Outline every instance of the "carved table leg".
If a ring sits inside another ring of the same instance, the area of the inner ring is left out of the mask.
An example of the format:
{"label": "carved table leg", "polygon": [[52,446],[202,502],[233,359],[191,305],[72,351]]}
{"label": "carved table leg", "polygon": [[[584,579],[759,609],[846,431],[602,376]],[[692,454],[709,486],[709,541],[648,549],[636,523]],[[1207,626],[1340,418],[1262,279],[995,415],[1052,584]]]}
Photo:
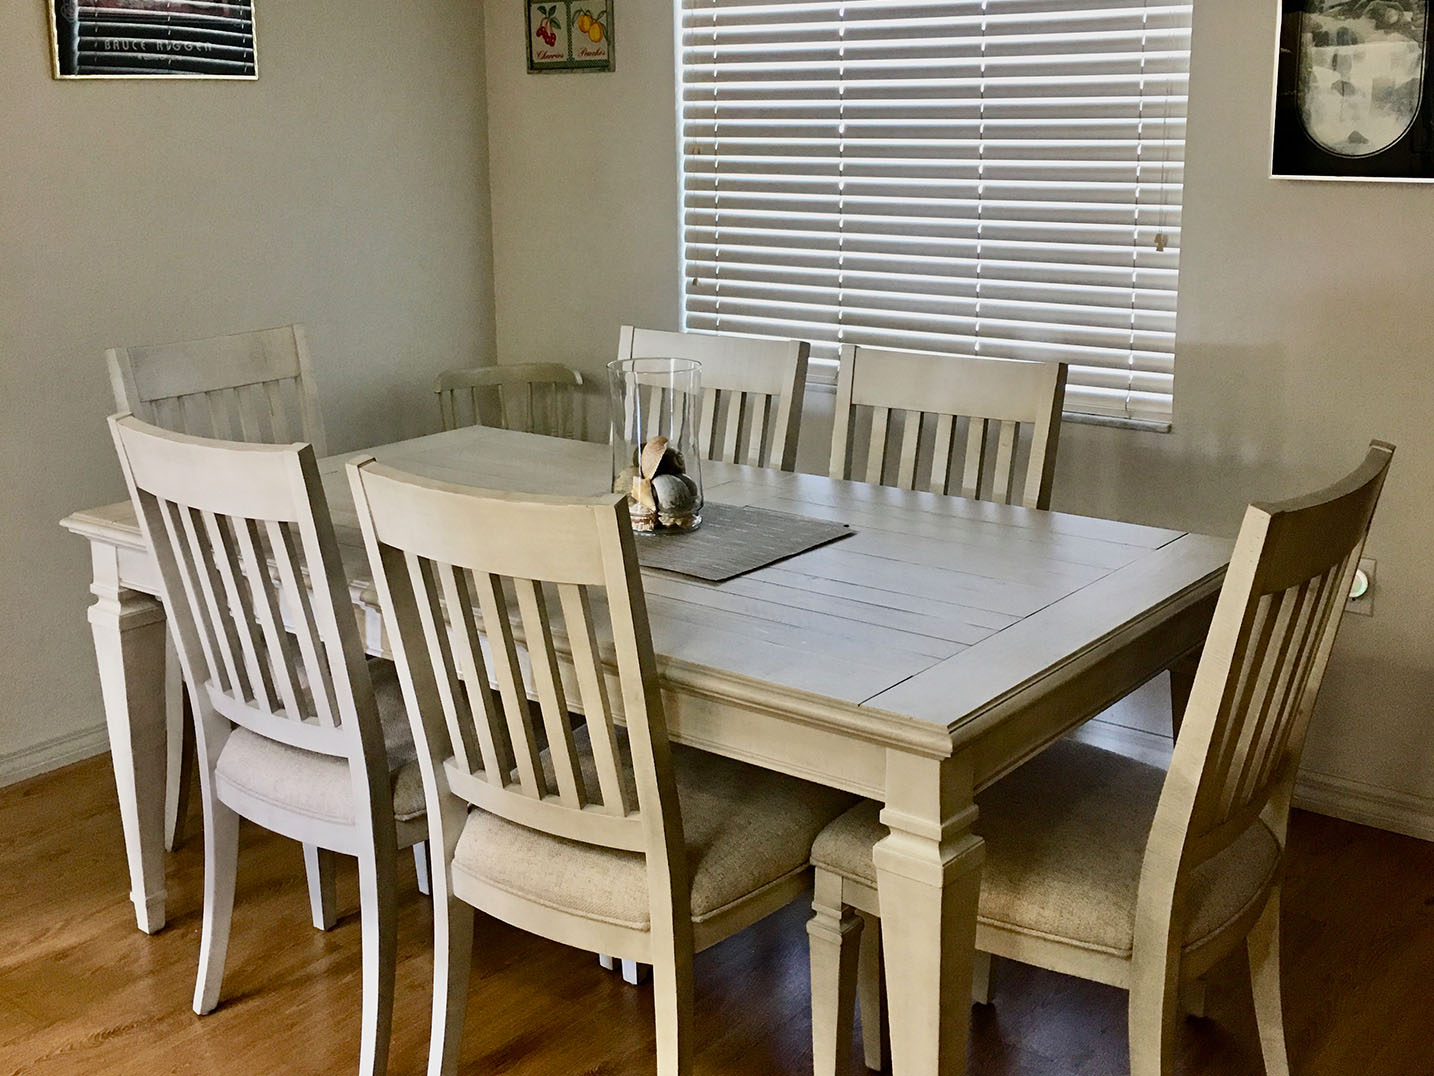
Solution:
{"label": "carved table leg", "polygon": [[96,599],[89,612],[99,671],[131,883],[131,895],[140,929],[153,934],[165,923],[165,773],[166,769],[165,684],[166,625],[162,605],[152,597],[121,587],[114,549],[96,545],[93,550],[94,578],[91,589]]}
{"label": "carved table leg", "polygon": [[889,753],[887,768],[887,802],[880,819],[891,831],[875,848],[890,1023],[891,1064],[894,1076],[957,1076],[966,1072],[975,930],[984,844],[969,829],[976,816],[968,759],[937,760]]}

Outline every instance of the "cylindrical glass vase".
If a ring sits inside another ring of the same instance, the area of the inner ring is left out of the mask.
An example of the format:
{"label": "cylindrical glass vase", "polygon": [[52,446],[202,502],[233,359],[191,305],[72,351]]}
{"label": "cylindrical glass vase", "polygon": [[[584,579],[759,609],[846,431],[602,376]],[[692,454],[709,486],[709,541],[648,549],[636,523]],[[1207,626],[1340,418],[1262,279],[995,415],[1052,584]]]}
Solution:
{"label": "cylindrical glass vase", "polygon": [[667,358],[619,359],[608,364],[611,395],[611,443],[613,491],[626,494],[634,532],[691,531],[700,526],[703,501],[698,440],[701,405],[701,364],[694,360]]}

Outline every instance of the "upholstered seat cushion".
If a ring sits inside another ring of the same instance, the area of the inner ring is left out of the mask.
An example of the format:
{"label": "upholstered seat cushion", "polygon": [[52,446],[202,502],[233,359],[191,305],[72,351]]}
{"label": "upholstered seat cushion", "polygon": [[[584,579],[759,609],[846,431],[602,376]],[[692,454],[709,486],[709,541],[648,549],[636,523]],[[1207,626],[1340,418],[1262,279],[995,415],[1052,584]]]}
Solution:
{"label": "upholstered seat cushion", "polygon": [[[752,894],[807,870],[812,841],[824,826],[856,801],[851,795],[696,750],[673,745],[671,750],[689,864],[693,921],[702,922]],[[464,876],[548,907],[636,929],[648,929],[650,922],[647,869],[642,854],[602,848],[547,835],[477,809],[471,812],[454,854],[453,869],[458,889]],[[590,783],[596,781],[588,757],[582,759]],[[578,735],[579,750],[586,752],[586,738]]]}
{"label": "upholstered seat cushion", "polygon": [[[974,828],[987,842],[978,916],[983,923],[1069,942],[1114,955],[1128,955],[1132,949],[1137,888],[1145,847],[1165,776],[1164,771],[1086,744],[1063,739],[976,797],[980,815]],[[1228,848],[1195,869],[1190,879],[1189,914],[1185,945],[1192,948],[1237,916],[1263,889],[1279,865],[1280,848],[1271,832],[1258,821]],[[871,847],[886,834],[875,803],[866,802],[847,813],[822,832],[813,845],[813,864],[869,885],[876,883]]]}
{"label": "upholstered seat cushion", "polygon": [[[344,824],[353,823],[355,815],[349,766],[345,759],[315,753],[273,741],[241,727],[234,729],[216,761],[216,777],[246,794],[314,818]],[[422,781],[400,685],[392,662],[372,658],[368,665],[383,729],[391,774],[395,817],[402,822],[422,817],[425,811]]]}

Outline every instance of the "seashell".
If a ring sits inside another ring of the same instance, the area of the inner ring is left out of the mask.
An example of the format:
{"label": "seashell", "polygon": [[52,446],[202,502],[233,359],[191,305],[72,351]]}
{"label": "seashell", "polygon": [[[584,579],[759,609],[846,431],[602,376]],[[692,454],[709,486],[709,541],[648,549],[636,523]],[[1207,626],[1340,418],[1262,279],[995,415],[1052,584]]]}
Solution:
{"label": "seashell", "polygon": [[638,469],[634,466],[625,468],[614,478],[613,493],[630,494],[633,482],[639,476]]}
{"label": "seashell", "polygon": [[657,467],[655,476],[666,475],[681,475],[686,473],[685,460],[681,453],[670,446],[663,455]]}
{"label": "seashell", "polygon": [[659,514],[657,520],[661,526],[684,530],[691,530],[696,526],[697,520],[696,514],[691,512],[681,515],[671,515]]}
{"label": "seashell", "polygon": [[680,515],[690,513],[695,506],[697,497],[695,484],[684,475],[676,474],[660,474],[650,480],[653,494],[655,496],[659,511],[663,514]]}
{"label": "seashell", "polygon": [[640,471],[643,477],[649,479],[655,476],[667,450],[668,440],[665,436],[657,436],[647,440],[642,449],[640,459]]}
{"label": "seashell", "polygon": [[636,503],[649,511],[653,512],[657,511],[657,503],[655,499],[651,480],[639,477],[635,477],[632,481],[630,496]]}

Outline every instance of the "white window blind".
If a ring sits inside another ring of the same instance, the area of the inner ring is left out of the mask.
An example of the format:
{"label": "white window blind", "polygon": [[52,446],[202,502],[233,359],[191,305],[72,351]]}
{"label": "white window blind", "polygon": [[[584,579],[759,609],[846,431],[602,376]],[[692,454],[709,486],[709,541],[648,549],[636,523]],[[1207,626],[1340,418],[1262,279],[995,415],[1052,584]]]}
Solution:
{"label": "white window blind", "polygon": [[834,360],[842,342],[1071,363],[1066,411],[1167,423],[1170,417],[1191,4],[1165,0],[682,0],[681,99],[685,323],[691,329],[793,337],[812,341],[814,358]]}

